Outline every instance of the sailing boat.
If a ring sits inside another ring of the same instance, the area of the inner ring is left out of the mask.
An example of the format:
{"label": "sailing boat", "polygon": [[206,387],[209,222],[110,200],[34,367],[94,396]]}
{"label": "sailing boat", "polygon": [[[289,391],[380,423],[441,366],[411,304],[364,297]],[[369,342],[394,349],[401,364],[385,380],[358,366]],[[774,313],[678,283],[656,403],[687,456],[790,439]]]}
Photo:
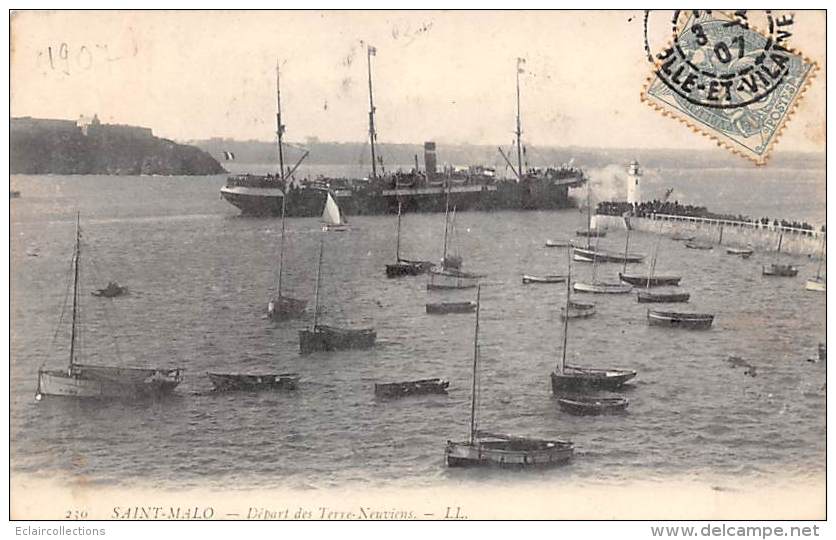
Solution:
{"label": "sailing boat", "polygon": [[[599,239],[604,236],[603,231],[595,232],[591,227],[591,212],[590,187],[587,183],[587,230],[585,234],[577,234],[587,238],[585,247],[574,246],[574,259],[579,262],[611,262],[634,263],[641,262],[644,258],[644,254],[634,253],[630,253],[627,248],[629,245],[629,236],[630,230],[628,226],[627,231],[626,246],[623,254],[599,249],[598,246]],[[591,244],[590,239],[596,237],[596,244],[594,248]]]}
{"label": "sailing boat", "polygon": [[477,291],[473,362],[473,375],[471,393],[470,440],[462,442],[447,441],[445,451],[446,461],[449,467],[464,466],[493,466],[523,468],[548,466],[566,463],[571,459],[574,449],[573,443],[569,441],[537,439],[485,432],[477,429],[477,400],[479,348],[479,323],[481,286],[477,286]]}
{"label": "sailing boat", "polygon": [[[798,272],[798,268],[791,264],[785,264],[776,262],[771,264],[762,266],[762,275],[765,276],[788,277],[795,277]],[[781,233],[776,250],[776,261],[779,256],[783,237],[783,233]]]}
{"label": "sailing boat", "polygon": [[323,225],[322,226],[323,231],[330,231],[343,232],[348,230],[348,224],[341,212],[334,198],[332,197],[331,192],[328,192],[322,216]]}
{"label": "sailing boat", "polygon": [[277,94],[277,128],[280,177],[283,195],[282,199],[281,232],[277,291],[276,296],[268,302],[268,316],[271,320],[278,321],[286,320],[300,317],[307,307],[307,301],[283,295],[283,276],[286,229],[285,225],[287,197],[287,183],[284,169],[283,136],[285,128],[281,120],[280,70],[277,61],[276,70]]}
{"label": "sailing boat", "polygon": [[[636,370],[591,368],[566,365],[566,359],[568,344],[569,317],[563,317],[563,343],[561,359],[555,370],[550,374],[553,393],[557,395],[561,395],[567,392],[580,391],[592,389],[609,390],[615,390],[637,375]],[[571,255],[569,261],[569,279],[567,283],[567,293],[565,311],[569,312],[571,304],[571,260]]]}
{"label": "sailing boat", "polygon": [[819,258],[816,277],[806,280],[805,289],[811,291],[826,292],[826,276],[822,274],[821,270],[825,259],[825,238],[822,236],[821,248]]}
{"label": "sailing boat", "polygon": [[386,265],[386,275],[390,278],[408,275],[417,275],[425,273],[435,265],[428,261],[416,261],[401,258],[400,253],[401,223],[402,205],[399,200],[398,205],[397,237],[396,250],[396,263]]}
{"label": "sailing boat", "polygon": [[376,334],[373,328],[359,329],[343,328],[319,324],[321,277],[324,246],[324,233],[321,233],[315,292],[315,304],[314,319],[311,328],[299,331],[300,345],[300,353],[307,354],[317,351],[326,351],[352,349],[367,349],[375,346]]}
{"label": "sailing boat", "polygon": [[75,245],[73,257],[73,286],[71,332],[69,351],[69,367],[64,370],[45,370],[42,365],[38,372],[38,384],[35,397],[39,401],[45,396],[63,396],[81,398],[126,398],[154,396],[170,393],[182,380],[181,369],[135,368],[81,364],[76,361],[80,354],[79,301],[79,272],[81,249],[80,217],[77,216]]}
{"label": "sailing boat", "polygon": [[[623,294],[631,292],[632,285],[619,282],[617,283],[598,281],[597,276],[598,258],[593,257],[592,261],[593,265],[591,282],[584,282],[576,281],[573,285],[574,291],[578,292],[604,294]],[[575,253],[579,248],[575,247],[570,250],[571,258],[577,259]],[[597,251],[597,244],[596,249],[591,251]],[[571,279],[566,282],[570,283]]]}
{"label": "sailing boat", "polygon": [[[448,235],[451,235],[453,228],[451,224],[449,202],[449,182],[448,184],[445,207],[445,225],[443,247],[443,253],[440,267],[434,267],[430,269],[427,289],[463,289],[476,287],[479,279],[482,275],[461,271],[462,258],[457,255],[450,256],[448,252]],[[455,216],[455,207],[453,211]]]}
{"label": "sailing boat", "polygon": [[[637,286],[643,286],[647,288],[659,286],[675,286],[679,284],[682,276],[668,275],[661,275],[655,274],[655,269],[658,258],[658,254],[662,236],[662,222],[660,221],[657,236],[649,266],[649,271],[647,275],[637,274],[626,274],[626,261],[622,270],[619,274],[619,279],[627,283]],[[666,193],[663,202],[667,201],[673,190],[671,187]],[[629,234],[630,230],[628,226],[627,235],[627,240],[629,243]],[[627,249],[625,246],[625,254]]]}

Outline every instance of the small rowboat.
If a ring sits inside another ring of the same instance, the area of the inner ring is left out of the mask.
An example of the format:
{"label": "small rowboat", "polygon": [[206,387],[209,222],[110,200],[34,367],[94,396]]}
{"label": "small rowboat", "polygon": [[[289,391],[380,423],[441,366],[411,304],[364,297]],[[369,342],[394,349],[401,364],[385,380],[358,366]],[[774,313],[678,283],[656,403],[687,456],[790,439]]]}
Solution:
{"label": "small rowboat", "polygon": [[746,248],[730,248],[732,247],[726,249],[726,253],[728,254],[740,256],[743,258],[748,258],[753,254],[753,250]]}
{"label": "small rowboat", "polygon": [[673,293],[659,292],[639,291],[637,294],[637,299],[638,303],[675,303],[688,302],[690,297],[690,293]]}
{"label": "small rowboat", "polygon": [[637,263],[643,261],[645,256],[639,253],[625,253],[588,248],[574,247],[574,260],[584,262],[600,262],[631,263]]}
{"label": "small rowboat", "polygon": [[[595,304],[570,301],[568,309],[568,319],[579,318],[583,318],[591,316],[595,313]],[[561,307],[561,318],[563,319],[567,318],[567,311],[566,307]]]}
{"label": "small rowboat", "polygon": [[772,263],[774,264],[764,265],[762,269],[762,274],[765,276],[788,277],[795,277],[798,272],[798,268],[789,264],[782,264]]}
{"label": "small rowboat", "polygon": [[681,241],[690,242],[694,240],[696,236],[680,233],[675,233],[671,238],[676,241]]}
{"label": "small rowboat", "polygon": [[439,378],[434,378],[411,381],[388,383],[375,383],[374,388],[375,396],[381,398],[396,398],[415,395],[436,394],[446,394],[449,382]]}
{"label": "small rowboat", "polygon": [[463,442],[447,441],[445,452],[446,463],[450,467],[489,466],[519,468],[549,467],[566,463],[571,459],[574,449],[572,442],[561,440],[549,440],[490,433],[479,430],[471,441]]}
{"label": "small rowboat", "polygon": [[818,277],[816,278],[812,278],[807,280],[805,285],[805,289],[809,291],[826,292],[826,281],[824,277]]}
{"label": "small rowboat", "polygon": [[700,242],[692,241],[685,241],[685,247],[687,248],[701,250],[710,250],[714,247],[710,244]]}
{"label": "small rowboat", "polygon": [[371,328],[357,329],[343,328],[317,324],[311,329],[299,330],[300,346],[300,353],[307,354],[318,351],[327,351],[357,349],[368,349],[374,347],[376,340],[376,331]]}
{"label": "small rowboat", "polygon": [[622,412],[628,407],[629,402],[626,398],[620,397],[579,397],[571,397],[558,398],[558,403],[561,409],[571,414],[580,415],[595,415],[610,414]]}
{"label": "small rowboat", "polygon": [[431,314],[465,313],[473,312],[476,308],[476,302],[470,301],[466,301],[464,302],[454,302],[432,303],[426,304],[426,313]]}
{"label": "small rowboat", "polygon": [[559,371],[554,371],[550,374],[553,393],[559,396],[569,392],[592,390],[606,390],[610,391],[618,389],[631,379],[635,378],[638,373],[634,370],[630,370],[611,368],[589,368],[574,366],[565,366]]}
{"label": "small rowboat", "polygon": [[547,284],[550,283],[564,283],[567,278],[565,275],[550,275],[542,276],[522,275],[522,284],[541,283]]}
{"label": "small rowboat", "polygon": [[101,297],[112,298],[120,296],[127,294],[128,290],[127,286],[121,286],[114,282],[109,282],[105,288],[101,289],[91,292],[93,296]]}
{"label": "small rowboat", "polygon": [[648,310],[647,313],[648,324],[675,328],[698,329],[706,329],[710,328],[714,319],[714,314],[689,313],[660,311],[656,310]]}
{"label": "small rowboat", "polygon": [[597,238],[605,237],[607,232],[606,229],[590,229],[586,230],[577,230],[576,233],[578,237]]}
{"label": "small rowboat", "polygon": [[546,240],[545,245],[546,247],[553,248],[565,248],[571,246],[570,242],[566,241],[565,241]]}
{"label": "small rowboat", "polygon": [[657,275],[649,276],[643,275],[625,274],[619,273],[619,279],[627,283],[637,286],[647,287],[664,286],[674,286],[678,285],[681,278],[680,276],[666,275]]}
{"label": "small rowboat", "polygon": [[622,294],[631,292],[633,288],[630,284],[617,283],[595,282],[591,283],[575,282],[572,289],[576,292],[603,294]]}
{"label": "small rowboat", "polygon": [[271,390],[285,389],[290,390],[296,389],[300,376],[294,373],[272,374],[244,374],[218,373],[208,372],[207,374],[213,385],[215,391],[248,391]]}
{"label": "small rowboat", "polygon": [[414,276],[427,273],[435,264],[428,261],[414,261],[403,259],[399,259],[398,262],[391,264],[386,264],[386,273],[387,277],[392,278],[403,276]]}

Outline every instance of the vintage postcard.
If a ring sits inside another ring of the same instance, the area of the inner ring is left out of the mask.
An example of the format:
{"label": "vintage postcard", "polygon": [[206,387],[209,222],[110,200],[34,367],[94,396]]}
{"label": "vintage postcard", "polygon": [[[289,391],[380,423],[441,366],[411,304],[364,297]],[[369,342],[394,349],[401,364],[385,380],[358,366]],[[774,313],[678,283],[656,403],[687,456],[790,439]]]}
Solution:
{"label": "vintage postcard", "polygon": [[128,11],[10,11],[10,517],[14,520],[118,521],[291,520],[820,520],[826,518],[826,16],[824,11],[758,10],[417,11]]}

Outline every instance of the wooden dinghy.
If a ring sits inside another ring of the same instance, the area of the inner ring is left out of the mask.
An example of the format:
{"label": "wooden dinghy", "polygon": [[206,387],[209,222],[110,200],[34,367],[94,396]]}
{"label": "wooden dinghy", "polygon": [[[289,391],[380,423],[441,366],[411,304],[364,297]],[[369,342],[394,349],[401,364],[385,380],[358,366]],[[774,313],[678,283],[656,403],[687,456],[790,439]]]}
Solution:
{"label": "wooden dinghy", "polygon": [[109,298],[113,298],[127,294],[128,290],[127,286],[121,286],[114,282],[109,282],[106,287],[92,292],[91,293],[93,296]]}
{"label": "wooden dinghy", "polygon": [[602,262],[625,263],[638,263],[644,260],[645,255],[638,253],[625,253],[588,248],[574,247],[574,260],[582,262]]}
{"label": "wooden dinghy", "polygon": [[412,381],[385,383],[375,383],[374,388],[375,396],[381,398],[397,398],[416,395],[437,394],[446,394],[450,382],[439,378],[431,378]]}
{"label": "wooden dinghy", "polygon": [[403,259],[399,259],[396,263],[390,264],[386,264],[386,273],[387,277],[391,278],[403,276],[415,276],[427,273],[427,272],[436,265],[428,261],[415,261]]}
{"label": "wooden dinghy", "polygon": [[620,280],[635,286],[647,287],[666,286],[674,286],[678,285],[681,279],[681,276],[668,275],[647,275],[627,274],[619,273],[618,275]]}
{"label": "wooden dinghy", "polygon": [[552,440],[521,437],[477,431],[471,441],[461,442],[447,441],[445,452],[446,461],[449,467],[490,466],[505,468],[523,468],[546,467],[564,464],[570,460],[574,451],[573,442],[562,440]]}
{"label": "wooden dinghy", "polygon": [[762,266],[762,273],[764,276],[785,277],[795,277],[798,272],[798,268],[790,264],[782,264],[774,263]]}
{"label": "wooden dinghy", "polygon": [[300,353],[307,354],[317,351],[327,351],[357,349],[366,349],[374,347],[376,340],[376,331],[370,328],[360,329],[350,329],[316,324],[313,328],[299,331],[300,345]]}
{"label": "wooden dinghy", "polygon": [[594,390],[616,390],[638,375],[635,370],[629,370],[613,368],[599,368],[572,366],[567,365],[559,371],[554,371],[550,374],[553,393],[559,395],[571,392]]}
{"label": "wooden dinghy", "polygon": [[692,241],[685,241],[685,247],[690,249],[703,250],[709,250],[714,249],[712,245],[707,243]]}
{"label": "wooden dinghy", "polygon": [[431,314],[467,313],[475,311],[476,307],[476,302],[470,301],[466,301],[464,302],[453,302],[431,303],[426,303],[426,313]]}
{"label": "wooden dinghy", "polygon": [[675,328],[698,329],[706,329],[710,328],[714,319],[714,314],[674,312],[668,311],[648,310],[647,313],[648,324],[653,325]]}
{"label": "wooden dinghy", "polygon": [[216,391],[251,391],[274,390],[296,390],[300,375],[293,373],[269,374],[250,374],[228,373],[206,372]]}
{"label": "wooden dinghy", "polygon": [[753,254],[753,250],[748,248],[736,248],[730,247],[726,249],[726,253],[732,255],[740,256],[743,258],[748,258]]}
{"label": "wooden dinghy", "polygon": [[568,317],[569,319],[578,318],[585,318],[594,315],[596,309],[595,304],[570,301],[568,307],[561,307],[561,318],[564,319]]}
{"label": "wooden dinghy", "polygon": [[545,245],[546,247],[553,248],[566,248],[570,246],[570,242],[568,241],[546,240]]}
{"label": "wooden dinghy", "polygon": [[576,292],[603,294],[623,294],[631,292],[633,288],[630,284],[619,283],[597,282],[588,283],[580,282],[575,282],[572,289]]}
{"label": "wooden dinghy", "polygon": [[639,291],[637,294],[637,299],[638,303],[679,303],[688,302],[690,298],[690,293],[668,292],[661,292]]}
{"label": "wooden dinghy", "polygon": [[624,397],[589,397],[577,396],[575,397],[566,397],[558,398],[558,403],[561,409],[571,414],[580,415],[593,415],[612,414],[625,411],[630,402]]}
{"label": "wooden dinghy", "polygon": [[567,279],[566,275],[557,275],[535,276],[526,274],[522,276],[522,284],[529,284],[536,283],[545,284],[564,283]]}

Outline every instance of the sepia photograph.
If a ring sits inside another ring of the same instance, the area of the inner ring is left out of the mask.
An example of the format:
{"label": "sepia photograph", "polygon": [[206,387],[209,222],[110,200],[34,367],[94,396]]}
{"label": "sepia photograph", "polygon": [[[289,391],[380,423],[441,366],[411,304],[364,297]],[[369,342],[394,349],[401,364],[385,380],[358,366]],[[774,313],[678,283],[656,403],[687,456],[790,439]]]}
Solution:
{"label": "sepia photograph", "polygon": [[[826,10],[165,10],[25,10],[9,10],[9,519],[87,522],[92,529],[121,521],[826,520],[826,397]],[[643,526],[643,537],[699,536],[683,531]]]}

